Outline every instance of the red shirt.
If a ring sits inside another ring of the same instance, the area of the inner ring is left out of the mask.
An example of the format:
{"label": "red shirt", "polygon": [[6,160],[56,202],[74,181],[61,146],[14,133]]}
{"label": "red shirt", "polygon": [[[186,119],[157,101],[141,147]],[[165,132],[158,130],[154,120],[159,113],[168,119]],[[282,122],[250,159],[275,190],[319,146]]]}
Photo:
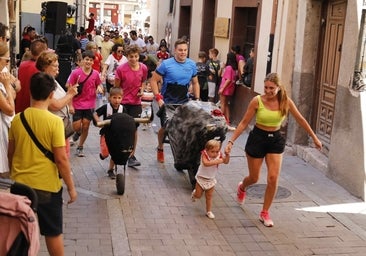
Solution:
{"label": "red shirt", "polygon": [[160,59],[164,59],[162,60],[167,59],[169,58],[169,53],[167,52],[158,51],[157,54],[157,58]]}
{"label": "red shirt", "polygon": [[101,54],[99,52],[95,52],[94,55],[95,55],[94,62],[92,66],[92,68],[100,73],[101,71],[101,67],[102,59],[103,59]]}
{"label": "red shirt", "polygon": [[24,111],[26,108],[30,107],[30,98],[31,100],[30,91],[30,82],[31,78],[34,74],[39,72],[39,71],[36,67],[36,62],[33,60],[29,60],[25,61],[22,61],[19,67],[18,74],[18,79],[20,80],[21,86],[21,90],[17,93],[15,101],[15,112],[18,113]]}
{"label": "red shirt", "polygon": [[91,33],[94,29],[95,24],[95,20],[93,18],[89,18],[91,19],[88,19],[88,28],[86,30],[87,33]]}

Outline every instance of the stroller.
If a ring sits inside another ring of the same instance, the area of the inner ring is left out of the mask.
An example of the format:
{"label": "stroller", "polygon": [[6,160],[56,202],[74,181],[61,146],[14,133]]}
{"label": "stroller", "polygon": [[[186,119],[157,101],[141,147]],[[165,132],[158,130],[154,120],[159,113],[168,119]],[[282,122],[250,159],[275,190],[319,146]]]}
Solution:
{"label": "stroller", "polygon": [[15,256],[37,255],[40,246],[39,235],[39,228],[36,216],[36,211],[38,203],[37,195],[33,189],[25,185],[6,179],[0,179],[0,188],[5,189],[10,189],[10,193],[4,190],[0,190],[0,255]]}
{"label": "stroller", "polygon": [[204,148],[207,141],[211,139],[216,139],[221,141],[221,142],[225,140],[227,129],[226,119],[220,110],[213,103],[196,101],[191,101],[186,104],[181,105],[176,108],[172,117],[168,122],[165,130],[168,141],[171,147],[174,159],[174,167],[179,171],[187,169],[190,181],[194,189],[196,181],[195,178],[200,162],[200,153]]}

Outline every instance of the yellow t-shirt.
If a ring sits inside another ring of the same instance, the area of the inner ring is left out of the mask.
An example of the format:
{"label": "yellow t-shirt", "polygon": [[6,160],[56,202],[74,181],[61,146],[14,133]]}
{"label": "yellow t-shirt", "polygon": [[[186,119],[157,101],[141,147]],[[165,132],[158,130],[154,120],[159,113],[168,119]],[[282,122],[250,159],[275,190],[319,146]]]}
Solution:
{"label": "yellow t-shirt", "polygon": [[[59,177],[58,170],[54,162],[47,158],[35,144],[29,135],[21,121],[19,112],[13,119],[9,132],[9,141],[14,140],[15,150],[12,163],[11,178],[17,182],[25,184],[33,188],[46,191],[57,192],[61,189],[62,183]],[[53,114],[48,111],[30,107],[24,111],[25,118],[40,143],[47,149],[51,151],[53,147],[60,147],[65,146],[64,127],[61,118]]]}

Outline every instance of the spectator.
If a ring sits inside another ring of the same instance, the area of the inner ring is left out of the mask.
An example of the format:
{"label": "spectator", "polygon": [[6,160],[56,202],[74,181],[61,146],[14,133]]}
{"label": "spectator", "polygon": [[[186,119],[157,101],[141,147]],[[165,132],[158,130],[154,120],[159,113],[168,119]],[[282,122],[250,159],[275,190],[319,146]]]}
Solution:
{"label": "spectator", "polygon": [[34,40],[36,36],[36,32],[35,28],[31,27],[32,26],[28,26],[24,28],[23,35],[20,43],[19,54],[19,60],[22,60],[24,53],[30,50],[30,46],[32,41]]}
{"label": "spectator", "polygon": [[[15,89],[11,84],[12,78],[9,72],[1,72],[0,75],[0,178],[8,178],[9,173],[9,169],[7,156],[8,152],[8,131],[10,124],[15,112],[14,99],[16,94]],[[9,51],[7,43],[1,42],[0,45],[0,70],[2,70],[10,63]]]}
{"label": "spectator", "polygon": [[236,84],[242,84],[241,78],[244,70],[243,70],[245,63],[245,58],[240,53],[241,49],[239,45],[236,45],[231,47],[231,52],[235,54],[236,58],[237,66],[237,75],[236,80],[238,80],[238,83]]}
{"label": "spectator", "polygon": [[162,44],[164,45],[160,45],[159,49],[156,55],[160,62],[163,60],[168,59],[170,56],[169,51],[168,53],[166,45]]}
{"label": "spectator", "polygon": [[110,32],[105,32],[104,37],[104,39],[101,44],[101,50],[102,59],[105,60],[106,60],[111,53],[112,52],[112,48],[114,44],[110,39],[111,39],[111,37]]}
{"label": "spectator", "polygon": [[86,50],[90,50],[94,53],[95,59],[94,57],[94,62],[92,66],[92,68],[100,73],[102,69],[103,64],[103,58],[99,51],[96,43],[91,41],[90,40],[86,46]]}
{"label": "spectator", "polygon": [[129,33],[125,32],[123,34],[124,45],[127,46],[130,44],[130,38],[128,38],[128,34]]}
{"label": "spectator", "polygon": [[124,48],[123,46],[119,44],[115,44],[112,48],[112,52],[105,61],[103,65],[102,74],[102,78],[103,82],[105,79],[106,83],[106,87],[108,93],[112,86],[114,86],[115,76],[115,70],[121,65],[128,62],[127,58],[123,55],[124,53]]}
{"label": "spectator", "polygon": [[[7,26],[2,23],[0,23],[0,43],[6,43],[11,40],[10,39],[9,34],[8,36],[9,30],[8,26]],[[12,86],[15,87],[15,91],[18,92],[21,90],[21,85],[19,79],[12,74],[10,72],[11,81],[10,81]],[[1,71],[0,69],[0,72],[7,73],[9,73],[8,65],[5,65]]]}
{"label": "spectator", "polygon": [[22,61],[19,67],[18,71],[18,75],[22,88],[17,94],[17,99],[15,103],[15,112],[18,113],[23,111],[30,106],[30,79],[32,75],[40,71],[36,67],[35,63],[40,54],[48,49],[47,42],[43,39],[37,39],[32,42],[30,46],[31,58],[30,60]]}
{"label": "spectator", "polygon": [[140,48],[140,52],[141,54],[145,54],[146,52],[146,45],[144,41],[144,40],[137,36],[137,32],[135,30],[131,30],[130,33],[131,40],[130,41],[130,45],[136,45]]}
{"label": "spectator", "polygon": [[53,78],[45,73],[40,72],[32,76],[30,83],[30,90],[32,97],[32,105],[23,112],[25,118],[35,136],[47,150],[53,153],[54,161],[51,161],[36,145],[31,138],[21,121],[20,114],[16,115],[13,120],[9,132],[9,141],[8,154],[11,179],[17,182],[22,183],[32,188],[37,192],[38,198],[37,214],[40,228],[41,235],[44,235],[48,251],[50,255],[64,255],[63,229],[62,210],[63,206],[62,191],[62,180],[66,185],[68,194],[70,198],[67,203],[73,203],[77,198],[77,193],[75,189],[70,166],[65,149],[65,140],[62,120],[58,117],[48,111],[48,107],[56,86]]}
{"label": "spectator", "polygon": [[208,68],[209,66],[208,85],[208,98],[210,102],[216,102],[218,89],[220,84],[221,76],[221,67],[220,62],[217,57],[219,53],[219,51],[215,48],[213,48],[209,50],[209,59],[207,62]]}
{"label": "spectator", "polygon": [[[69,86],[66,93],[60,84],[55,80],[56,86],[52,99],[50,100],[48,109],[53,113],[58,116],[63,120],[70,117],[73,112],[73,108],[71,106],[71,112],[70,109],[72,99],[77,93],[77,88],[74,86]],[[55,79],[57,76],[59,73],[59,66],[58,57],[56,53],[50,52],[44,52],[37,58],[36,65],[37,69],[51,76]],[[70,146],[69,139],[65,137],[66,141],[66,150],[68,157],[70,154]]]}
{"label": "spectator", "polygon": [[148,43],[146,45],[148,55],[149,54],[151,54],[156,55],[158,50],[159,50],[159,43],[158,45],[155,41],[154,43],[154,38],[152,36],[148,36]]}
{"label": "spectator", "polygon": [[85,30],[87,34],[91,34],[94,31],[95,25],[94,13],[91,13],[90,12],[89,17],[85,15],[85,20],[88,21],[88,26],[86,30]]}
{"label": "spectator", "polygon": [[200,51],[198,55],[198,60],[196,63],[197,71],[197,75],[200,87],[200,94],[201,100],[207,102],[208,100],[208,87],[207,78],[209,74],[209,68],[207,64],[206,65],[207,57],[207,56],[205,52],[204,51]]}
{"label": "spectator", "polygon": [[220,95],[221,110],[223,113],[228,123],[228,126],[229,130],[234,130],[235,128],[231,126],[230,113],[230,108],[229,103],[233,94],[234,94],[235,90],[235,82],[236,78],[237,64],[235,56],[235,54],[231,52],[230,51],[227,55],[226,65],[222,76],[222,80],[220,85],[218,94]]}

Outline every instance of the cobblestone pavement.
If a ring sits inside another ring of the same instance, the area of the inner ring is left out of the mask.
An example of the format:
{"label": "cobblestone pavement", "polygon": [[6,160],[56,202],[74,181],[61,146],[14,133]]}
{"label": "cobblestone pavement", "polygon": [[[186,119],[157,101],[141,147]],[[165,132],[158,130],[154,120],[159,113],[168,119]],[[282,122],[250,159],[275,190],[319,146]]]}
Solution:
{"label": "cobblestone pavement", "polygon": [[[191,187],[186,171],[180,173],[174,169],[174,162],[169,145],[165,145],[166,162],[162,164],[156,162],[156,125],[143,130],[140,126],[136,158],[143,163],[139,168],[126,168],[126,184],[124,196],[117,195],[115,182],[107,177],[108,160],[99,160],[99,142],[98,129],[92,126],[84,149],[86,157],[71,156],[72,167],[79,197],[76,203],[64,206],[64,230],[66,255],[104,255],[131,255],[138,256],[161,255],[180,255],[185,256],[216,255],[220,256],[243,255],[289,255],[294,256],[317,255],[366,255],[366,205],[326,177],[319,171],[295,156],[288,150],[284,158],[278,193],[270,211],[275,226],[271,228],[264,227],[257,218],[262,205],[266,176],[266,171],[264,167],[259,183],[250,188],[245,204],[239,206],[235,201],[237,184],[247,172],[246,160],[242,153],[247,134],[244,134],[236,141],[229,165],[221,165],[214,197],[213,210],[216,217],[213,221],[205,216],[205,199],[191,202]],[[48,255],[42,236],[40,255]],[[123,172],[123,167],[119,165],[119,170]],[[73,146],[72,153],[76,152]]]}

